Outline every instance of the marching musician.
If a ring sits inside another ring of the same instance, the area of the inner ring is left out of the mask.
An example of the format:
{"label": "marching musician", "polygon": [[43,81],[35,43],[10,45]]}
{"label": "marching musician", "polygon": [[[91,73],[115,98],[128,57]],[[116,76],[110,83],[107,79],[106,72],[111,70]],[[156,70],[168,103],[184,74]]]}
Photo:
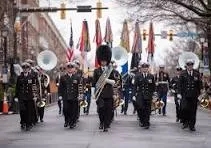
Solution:
{"label": "marching musician", "polygon": [[[160,98],[164,103],[164,107],[163,105],[162,112],[163,116],[166,116],[166,111],[167,99],[167,95],[169,87],[170,77],[169,79],[169,74],[165,71],[165,67],[164,65],[160,65],[159,67],[159,71],[155,76],[156,86],[156,90],[159,96],[159,100]],[[161,114],[161,109],[159,109],[159,114]]]}
{"label": "marching musician", "polygon": [[136,74],[134,80],[134,95],[133,100],[136,100],[136,103],[139,120],[139,124],[140,126],[146,128],[144,129],[149,129],[150,125],[151,103],[152,105],[152,96],[155,90],[155,82],[154,77],[149,71],[149,66],[150,66],[148,62],[140,62],[141,68],[141,72]]}
{"label": "marching musician", "polygon": [[95,87],[95,92],[99,90],[99,83],[103,83],[103,86],[100,86],[101,89],[102,87],[102,91],[100,93],[99,98],[95,98],[97,99],[96,101],[98,109],[98,113],[100,121],[100,124],[99,129],[103,129],[104,132],[107,132],[110,125],[111,121],[113,106],[112,107],[113,101],[113,85],[115,84],[115,80],[113,72],[113,69],[110,64],[111,58],[112,52],[111,54],[111,49],[109,46],[105,45],[100,45],[96,51],[96,54],[98,62],[100,65],[100,67],[94,70],[93,79],[93,87]]}
{"label": "marching musician", "polygon": [[43,73],[41,68],[40,67],[39,80],[40,78],[41,91],[40,89],[41,93],[40,96],[41,98],[37,100],[37,104],[38,116],[40,118],[40,122],[43,122],[44,113],[46,100],[48,100],[50,96],[50,90],[49,77],[47,76],[48,75]]}
{"label": "marching musician", "polygon": [[33,115],[34,109],[33,107],[35,103],[34,100],[36,100],[36,99],[33,92],[33,84],[37,82],[35,81],[39,81],[29,72],[30,70],[30,64],[25,62],[21,64],[23,71],[21,74],[17,79],[15,97],[18,102],[19,102],[20,114],[21,122],[20,120],[21,128],[22,129],[30,130],[32,128],[33,124]]}
{"label": "marching musician", "polygon": [[[66,68],[62,63],[59,68],[59,73],[57,77],[56,78],[56,86],[59,87],[60,79],[64,74],[65,76]],[[62,99],[58,99],[60,98],[56,99],[58,100],[57,104],[58,103],[59,110],[59,114],[61,114],[62,108]]]}
{"label": "marching musician", "polygon": [[89,112],[91,101],[91,94],[92,80],[93,82],[92,78],[93,80],[92,76],[89,75],[89,67],[88,70],[88,75],[84,75],[83,79],[83,83],[85,88],[84,91],[84,97],[86,98],[84,98],[87,102],[88,103],[87,107],[84,108],[84,112],[87,116],[89,113]]}
{"label": "marching musician", "polygon": [[78,87],[80,83],[80,77],[76,74],[75,73],[76,64],[72,62],[68,62],[67,65],[66,70],[67,68],[67,72],[65,75],[61,76],[58,92],[58,94],[59,98],[63,100],[63,112],[65,121],[64,126],[64,127],[68,127],[73,128],[76,126],[77,117],[78,113],[78,105],[79,99],[78,101],[79,94]]}
{"label": "marching musician", "polygon": [[[36,71],[35,65],[35,61],[30,59],[27,59],[24,61],[30,64],[30,68],[29,73],[33,76],[35,80],[38,80],[38,81],[35,81],[34,83],[33,90],[32,90],[37,99],[39,98],[39,83],[38,76],[38,71]],[[35,125],[38,121],[38,114],[37,112],[36,99],[35,102],[32,107],[32,116],[33,124]]]}
{"label": "marching musician", "polygon": [[179,93],[178,97],[183,99],[181,99],[181,117],[183,121],[183,126],[182,128],[184,129],[188,127],[191,131],[195,131],[196,116],[197,108],[198,97],[202,88],[202,82],[200,76],[200,74],[198,70],[193,69],[194,63],[195,61],[192,59],[188,59],[184,62],[186,62],[186,70],[182,71],[181,78],[180,76],[179,83],[180,86],[179,89],[180,95]]}
{"label": "marching musician", "polygon": [[[79,61],[78,60],[74,60],[73,62],[75,65],[75,70],[74,74],[75,72],[76,76],[77,74],[80,79],[80,83],[83,84],[83,70],[80,69],[81,65]],[[78,108],[77,121],[79,121],[78,118],[79,120],[80,112],[80,104],[78,104]]]}
{"label": "marching musician", "polygon": [[[123,99],[122,88],[122,79],[121,75],[117,69],[117,65],[115,61],[112,61],[111,63],[113,67],[113,71],[116,84],[114,87],[116,88],[117,94],[118,95],[120,96],[116,99],[114,97],[113,100],[113,108],[111,120],[113,121],[114,116],[114,112],[119,105],[120,101],[119,99]],[[123,108],[122,106],[124,105],[121,105],[122,109]]]}
{"label": "marching musician", "polygon": [[180,120],[180,99],[182,99],[177,97],[179,96],[177,96],[179,92],[179,82],[180,76],[182,69],[180,66],[177,66],[176,69],[176,76],[174,76],[170,82],[170,87],[174,96],[174,100],[176,108],[176,122],[179,122]]}
{"label": "marching musician", "polygon": [[132,81],[135,74],[130,73],[126,73],[128,74],[122,76],[123,78],[123,97],[125,102],[123,106],[122,107],[121,113],[124,113],[124,115],[127,115],[127,113],[129,101],[132,101],[134,109],[133,112],[134,115],[136,111],[135,104],[134,100],[132,100],[133,90],[133,86]]}

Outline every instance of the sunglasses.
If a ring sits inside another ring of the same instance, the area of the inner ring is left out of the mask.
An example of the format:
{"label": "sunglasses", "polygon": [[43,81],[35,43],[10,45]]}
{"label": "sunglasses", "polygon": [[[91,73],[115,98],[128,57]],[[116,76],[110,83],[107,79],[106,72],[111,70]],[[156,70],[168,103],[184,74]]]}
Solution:
{"label": "sunglasses", "polygon": [[74,66],[70,65],[68,65],[67,68],[74,68]]}
{"label": "sunglasses", "polygon": [[22,66],[23,69],[25,69],[29,68],[29,66]]}
{"label": "sunglasses", "polygon": [[192,63],[187,63],[188,66],[193,65],[195,64]]}
{"label": "sunglasses", "polygon": [[144,68],[148,68],[150,66],[146,65],[142,65],[141,67]]}

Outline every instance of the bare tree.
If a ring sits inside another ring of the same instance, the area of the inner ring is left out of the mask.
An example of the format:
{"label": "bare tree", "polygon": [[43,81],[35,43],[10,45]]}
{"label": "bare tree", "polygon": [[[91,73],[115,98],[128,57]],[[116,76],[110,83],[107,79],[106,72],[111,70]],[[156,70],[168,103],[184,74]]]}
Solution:
{"label": "bare tree", "polygon": [[[120,5],[125,7],[129,10],[128,12],[129,18],[134,20],[138,19],[140,22],[144,22],[152,20],[160,21],[164,21],[172,25],[179,26],[186,26],[186,28],[189,28],[192,24],[196,25],[197,30],[199,31],[201,35],[207,38],[208,42],[208,48],[210,48],[211,46],[211,0],[116,0]],[[211,68],[211,50],[209,50],[209,64]]]}

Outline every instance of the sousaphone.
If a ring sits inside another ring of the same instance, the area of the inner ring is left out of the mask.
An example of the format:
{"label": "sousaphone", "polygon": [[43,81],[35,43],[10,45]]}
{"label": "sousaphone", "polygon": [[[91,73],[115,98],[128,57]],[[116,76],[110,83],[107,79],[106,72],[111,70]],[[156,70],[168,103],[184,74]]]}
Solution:
{"label": "sousaphone", "polygon": [[182,52],[184,53],[180,54],[178,61],[180,67],[184,70],[187,68],[185,68],[186,64],[186,61],[190,59],[195,61],[194,62],[193,68],[196,69],[199,67],[200,61],[197,55],[192,52]]}

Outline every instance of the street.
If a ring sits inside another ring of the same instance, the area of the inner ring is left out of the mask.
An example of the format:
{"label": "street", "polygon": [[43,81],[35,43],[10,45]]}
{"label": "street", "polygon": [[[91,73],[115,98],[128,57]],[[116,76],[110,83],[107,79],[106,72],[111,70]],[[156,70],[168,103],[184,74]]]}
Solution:
{"label": "street", "polygon": [[118,109],[118,114],[112,124],[108,132],[101,132],[98,128],[98,117],[96,113],[95,101],[92,101],[91,112],[88,116],[81,113],[80,120],[76,128],[75,129],[63,128],[64,121],[63,117],[58,114],[58,107],[55,105],[48,107],[45,112],[44,122],[37,125],[30,131],[21,131],[19,124],[19,115],[0,115],[0,148],[76,148],[141,148],[182,148],[180,147],[189,148],[211,148],[211,112],[200,108],[197,115],[196,132],[192,132],[187,129],[185,130],[181,129],[181,124],[175,122],[175,107],[172,96],[168,98],[167,112],[167,116],[155,114],[151,115],[151,127],[147,130],[138,126],[137,116],[132,114],[133,108],[131,102],[129,105],[128,115],[124,115],[120,114],[120,109]]}

